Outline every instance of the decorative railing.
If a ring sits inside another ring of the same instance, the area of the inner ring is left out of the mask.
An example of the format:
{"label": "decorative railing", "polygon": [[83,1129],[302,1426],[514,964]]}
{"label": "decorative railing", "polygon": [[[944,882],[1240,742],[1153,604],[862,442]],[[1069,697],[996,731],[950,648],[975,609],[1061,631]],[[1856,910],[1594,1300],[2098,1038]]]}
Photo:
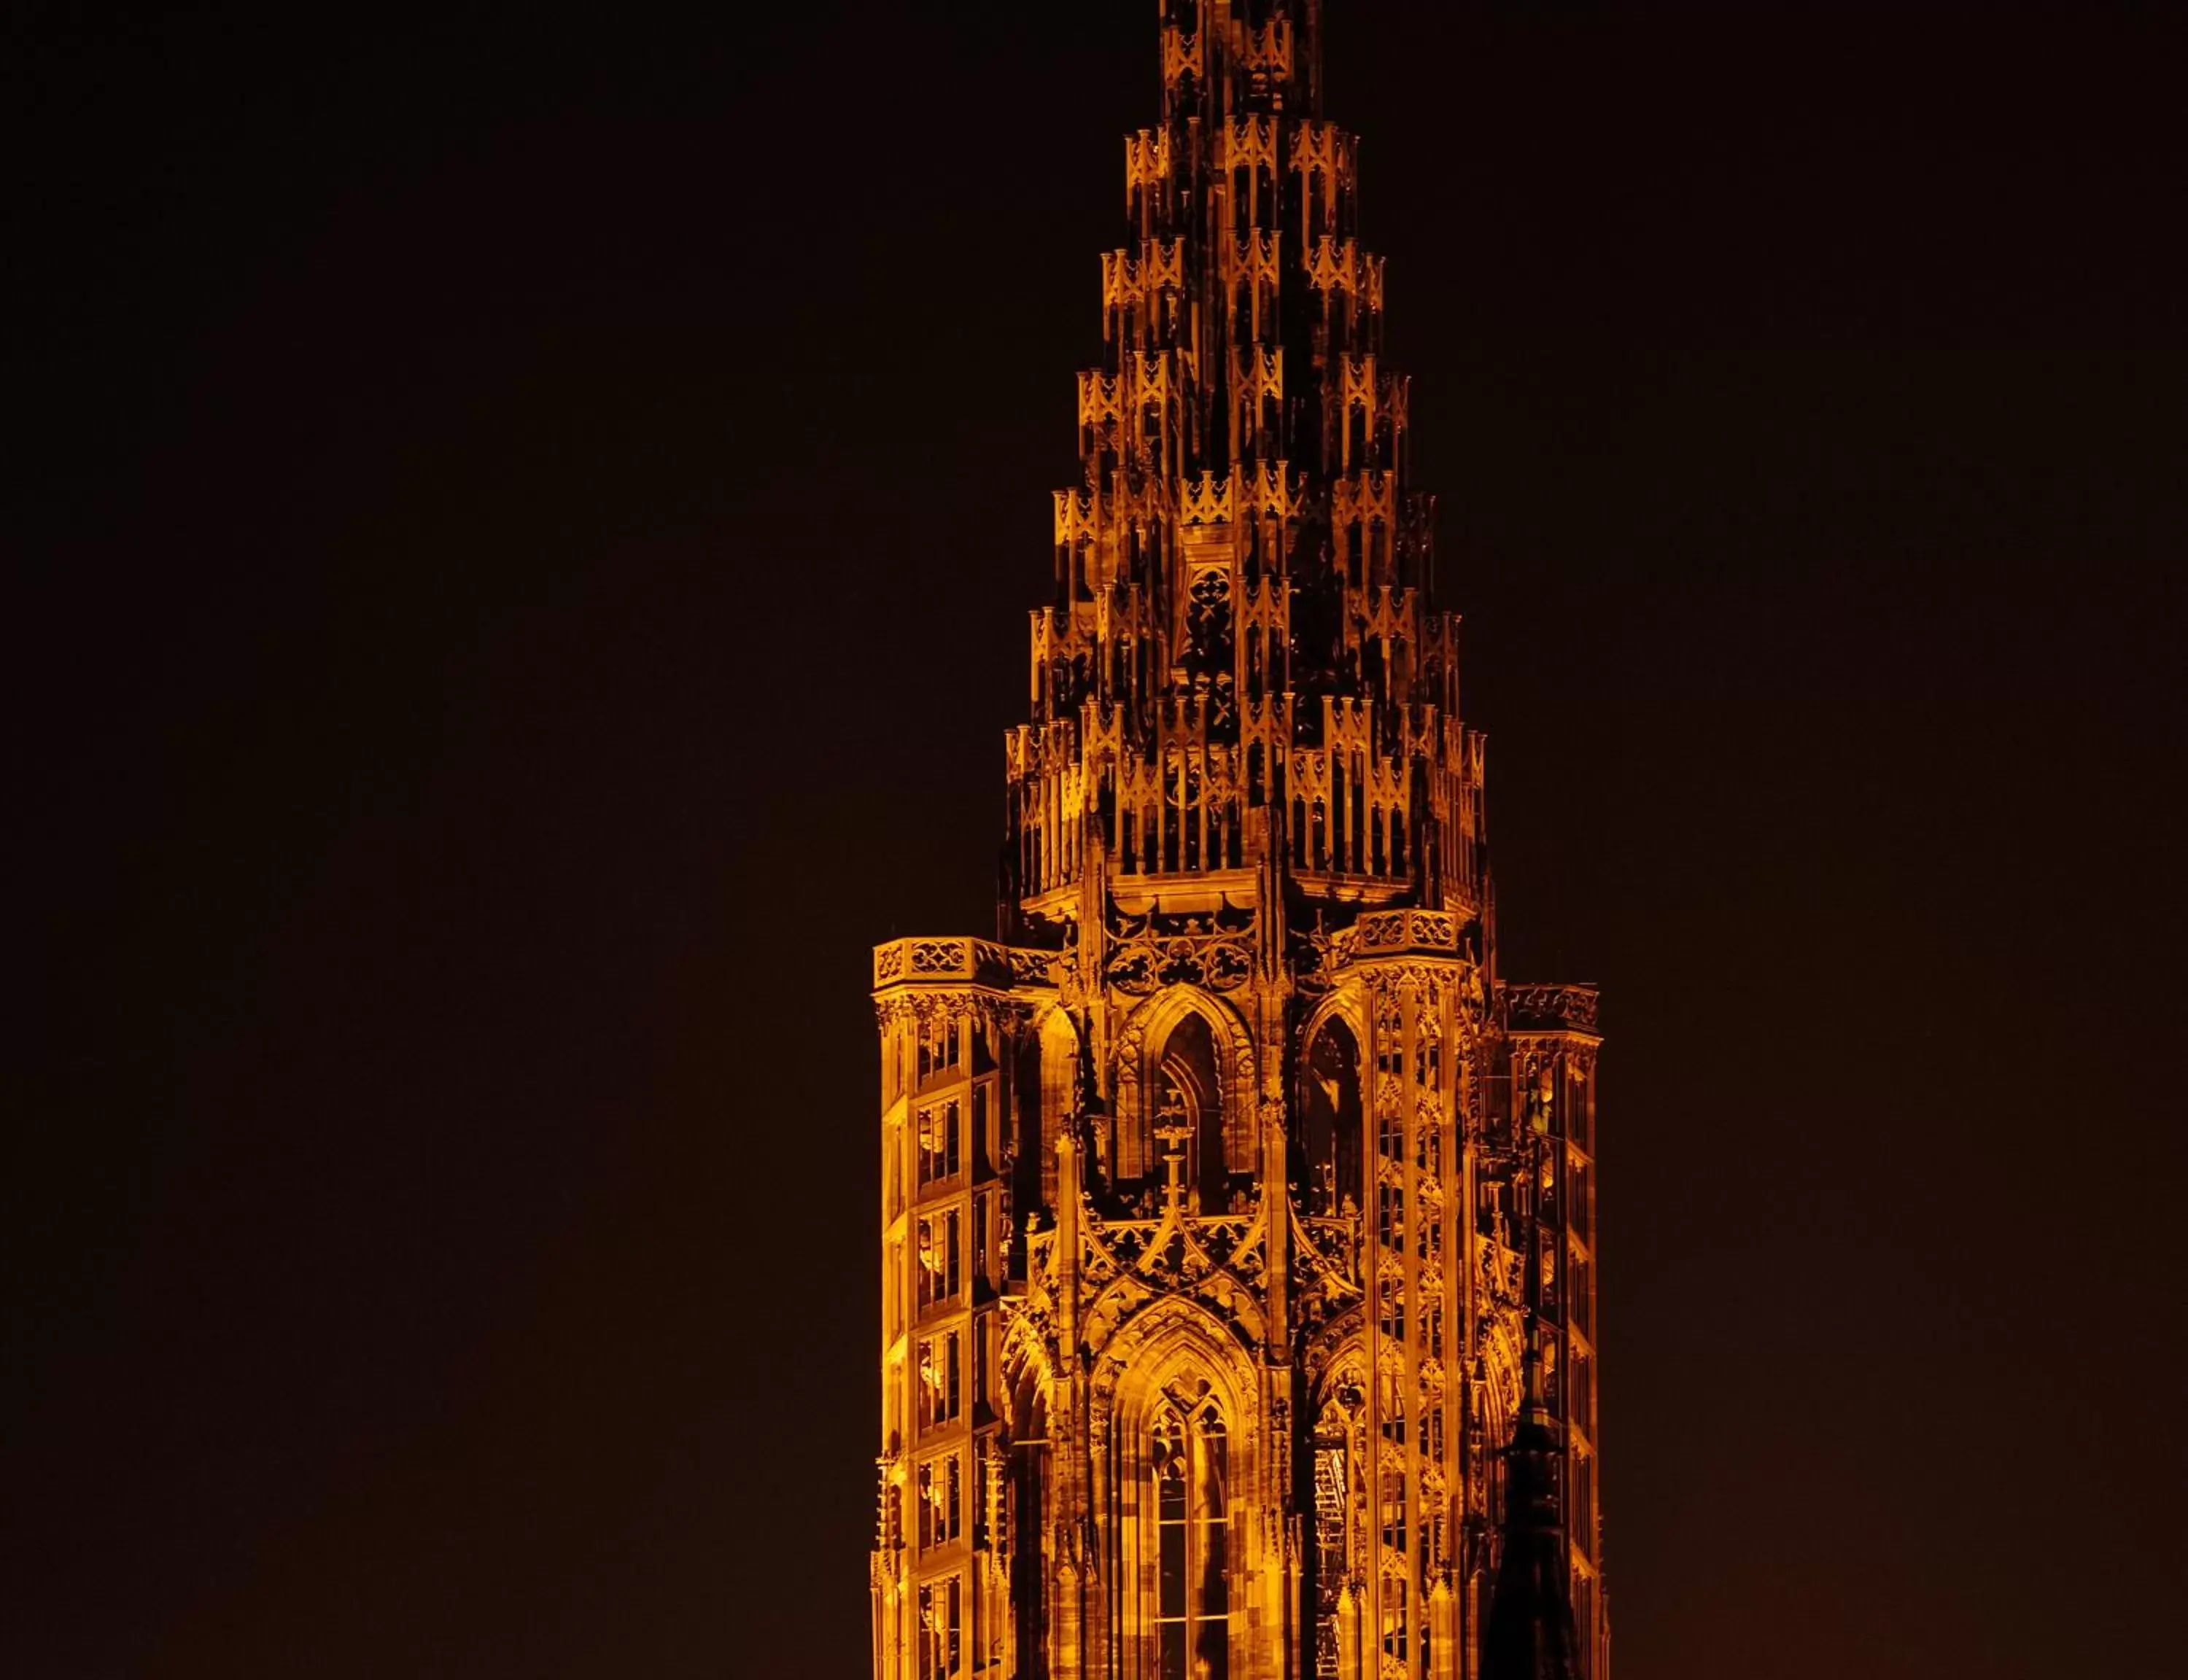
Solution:
{"label": "decorative railing", "polygon": [[1451,956],[1463,951],[1460,917],[1449,912],[1412,910],[1372,912],[1361,916],[1352,927],[1332,934],[1329,945],[1336,965],[1385,956],[1416,953]]}
{"label": "decorative railing", "polygon": [[1055,953],[1013,947],[973,938],[908,938],[875,947],[874,984],[877,989],[906,984],[968,984],[1007,989],[1021,985],[1048,986],[1054,984],[1053,965],[1059,960]]}
{"label": "decorative railing", "polygon": [[1190,984],[1223,993],[1236,990],[1252,978],[1255,972],[1255,936],[1252,927],[1226,928],[1190,919],[1178,926],[1157,927],[1151,915],[1136,927],[1127,925],[1110,949],[1103,978],[1106,983],[1130,995],[1144,995],[1169,985]]}
{"label": "decorative railing", "polygon": [[1514,1030],[1573,1030],[1592,1033],[1597,1031],[1599,1002],[1597,988],[1585,984],[1505,984],[1499,989],[1508,1026]]}
{"label": "decorative railing", "polygon": [[[1086,1211],[1080,1221],[1082,1277],[1096,1288],[1119,1273],[1140,1269],[1158,1244],[1182,1237],[1193,1247],[1197,1261],[1257,1278],[1265,1260],[1261,1209],[1257,1206],[1242,1213],[1177,1218],[1102,1218]],[[1302,1216],[1290,1206],[1294,1250],[1302,1276],[1321,1275],[1335,1278],[1339,1288],[1357,1284],[1356,1248],[1360,1227],[1356,1217]],[[1028,1277],[1033,1279],[1052,1279],[1058,1232],[1053,1222],[1027,1234]],[[1151,1264],[1162,1270],[1160,1258]]]}

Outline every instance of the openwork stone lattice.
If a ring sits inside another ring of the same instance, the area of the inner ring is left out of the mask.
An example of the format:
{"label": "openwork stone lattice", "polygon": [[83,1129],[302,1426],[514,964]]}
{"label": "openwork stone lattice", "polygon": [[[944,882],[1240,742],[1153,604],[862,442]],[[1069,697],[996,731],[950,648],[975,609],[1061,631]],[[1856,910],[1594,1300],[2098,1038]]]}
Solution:
{"label": "openwork stone lattice", "polygon": [[1595,990],[1498,978],[1483,824],[1484,742],[1461,716],[1457,617],[1435,606],[1432,504],[1411,484],[1409,383],[1384,358],[1385,266],[1360,240],[1355,138],[1321,112],[1320,7],[1311,0],[1164,0],[1161,32],[1163,121],[1125,139],[1125,242],[1101,257],[1102,361],[1076,377],[1077,481],[1053,493],[1051,588],[1029,619],[1029,717],[1009,734],[1001,938],[902,938],[877,949],[873,978],[882,1053],[883,1419],[872,1587],[876,1680],[1477,1680],[1506,1505],[1504,1459],[1537,1371],[1558,1442],[1559,1552],[1577,1628],[1572,1672],[1608,1672],[1595,1463]]}

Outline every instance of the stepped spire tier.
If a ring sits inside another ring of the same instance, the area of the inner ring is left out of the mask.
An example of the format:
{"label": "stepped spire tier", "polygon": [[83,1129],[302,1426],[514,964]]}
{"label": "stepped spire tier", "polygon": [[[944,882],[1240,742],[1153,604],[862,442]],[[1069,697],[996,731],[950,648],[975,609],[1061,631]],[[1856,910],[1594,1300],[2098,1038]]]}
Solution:
{"label": "stepped spire tier", "polygon": [[1461,714],[1456,616],[1438,607],[1430,501],[1410,482],[1408,383],[1383,357],[1384,262],[1360,242],[1356,138],[1322,115],[1317,0],[1170,0],[1160,7],[1161,121],[1125,138],[1125,243],[1101,258],[1101,362],[1077,376],[1078,482],[1056,493],[1052,592],[1031,619],[1029,719],[1007,738],[1008,812],[997,937],[906,938],[877,948],[873,977],[882,1051],[882,1433],[871,1580],[876,1680],[1483,1680],[1499,1570],[1552,1571],[1571,1674],[1608,1676],[1597,1485],[1595,1211],[1597,995],[1587,985],[1513,983],[1499,974],[1483,821],[1483,742]]}
{"label": "stepped spire tier", "polygon": [[[1102,257],[1103,361],[1076,381],[1080,482],[1055,493],[1053,596],[1032,618],[1029,720],[1010,741],[1014,861],[1007,894],[1022,928],[1072,920],[1090,868],[1103,871],[1124,902],[1209,905],[1251,892],[1253,871],[1272,866],[1294,894],[1338,907],[1410,901],[1472,916],[1481,906],[1480,741],[1459,722],[1456,617],[1433,608],[1431,503],[1408,483],[1408,381],[1384,358],[1384,263],[1358,239],[1355,136],[1318,116],[1315,17],[1186,4],[1164,22],[1164,121],[1125,139],[1126,244]],[[1100,859],[1090,854],[1082,812],[1099,818]]]}

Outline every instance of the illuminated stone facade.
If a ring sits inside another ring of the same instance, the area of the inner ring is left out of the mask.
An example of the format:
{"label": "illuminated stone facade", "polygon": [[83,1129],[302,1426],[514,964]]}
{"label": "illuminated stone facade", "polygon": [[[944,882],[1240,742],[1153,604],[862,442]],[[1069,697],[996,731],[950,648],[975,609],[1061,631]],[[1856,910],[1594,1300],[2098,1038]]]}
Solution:
{"label": "illuminated stone facade", "polygon": [[[876,1680],[1482,1680],[1505,1666],[1492,1647],[1533,1650],[1526,1672],[1607,1674],[1597,1486],[1594,1233],[1596,998],[1590,987],[1509,983],[1498,972],[1483,835],[1483,741],[1460,715],[1456,617],[1434,606],[1430,502],[1408,484],[1407,381],[1381,359],[1384,264],[1356,243],[1354,138],[1322,118],[1315,0],[1168,0],[1161,28],[1164,120],[1125,140],[1126,245],[1102,258],[1104,362],[1077,380],[1081,482],[1055,496],[1054,598],[1031,616],[1030,719],[1007,738],[1010,826],[1001,939],[922,937],[880,946],[874,968],[883,1066],[882,1455],[872,1589]],[[1554,1662],[1514,1632],[1517,1598],[1487,1638],[1499,1570],[1569,1594],[1575,1630]],[[1532,1341],[1542,1401],[1525,1405]]]}

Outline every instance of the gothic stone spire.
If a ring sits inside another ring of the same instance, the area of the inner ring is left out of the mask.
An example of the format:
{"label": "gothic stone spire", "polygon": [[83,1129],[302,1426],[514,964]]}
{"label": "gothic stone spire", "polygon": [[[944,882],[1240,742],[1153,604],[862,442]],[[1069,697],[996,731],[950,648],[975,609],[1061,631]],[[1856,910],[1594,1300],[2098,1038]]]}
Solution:
{"label": "gothic stone spire", "polygon": [[[1053,589],[1031,618],[1030,717],[1008,736],[1008,828],[998,939],[908,938],[877,948],[873,977],[881,1041],[882,1442],[871,1589],[877,1680],[1478,1680],[1509,1643],[1561,1653],[1559,1673],[1606,1680],[1594,1477],[1594,991],[1501,980],[1482,833],[1482,741],[1461,721],[1456,617],[1436,606],[1430,504],[1411,484],[1407,383],[1383,355],[1384,264],[1360,242],[1356,139],[1322,115],[1315,0],[1164,0],[1160,121],[1125,138],[1125,243],[1102,258],[1101,363],[1078,376],[1078,482],[1056,494]],[[1565,1580],[1574,1615],[1514,1633]],[[1516,1584],[1490,1627],[1492,1583]]]}
{"label": "gothic stone spire", "polygon": [[1274,865],[1310,898],[1473,910],[1481,905],[1480,743],[1458,721],[1457,617],[1434,606],[1431,500],[1409,486],[1408,381],[1384,358],[1384,263],[1359,241],[1356,137],[1317,116],[1318,8],[1181,2],[1164,8],[1163,121],[1125,140],[1125,244],[1102,257],[1103,362],[1078,375],[1079,484],[1056,493],[1053,597],[1031,622],[1031,719],[1009,741],[1013,841],[1008,922],[1053,922],[1086,871],[1091,827],[1116,877],[1211,874]]}

